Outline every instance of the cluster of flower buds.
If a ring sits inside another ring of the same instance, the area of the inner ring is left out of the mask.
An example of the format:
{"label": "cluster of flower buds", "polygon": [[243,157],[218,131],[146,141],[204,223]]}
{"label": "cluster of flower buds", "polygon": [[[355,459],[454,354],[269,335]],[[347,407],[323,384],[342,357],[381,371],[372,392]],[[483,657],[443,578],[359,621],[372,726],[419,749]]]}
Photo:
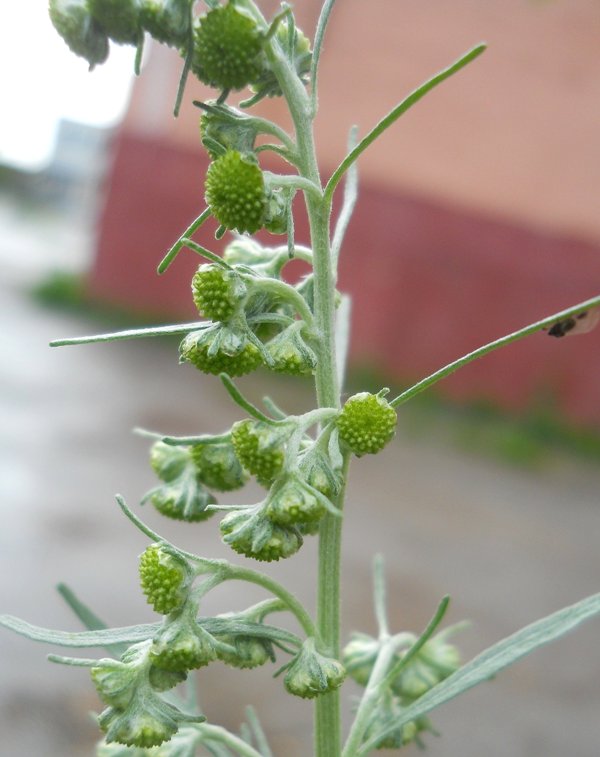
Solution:
{"label": "cluster of flower buds", "polygon": [[233,424],[231,435],[232,443],[241,466],[256,477],[257,481],[268,489],[267,497],[259,504],[232,510],[221,520],[220,529],[224,540],[237,552],[261,561],[273,561],[292,556],[302,545],[304,535],[313,534],[318,530],[320,520],[333,506],[330,500],[339,490],[341,458],[335,439],[329,438],[328,449],[323,450],[321,442],[305,439],[299,450],[290,440],[299,432],[293,420],[275,425],[263,421],[247,419]]}
{"label": "cluster of flower buds", "polygon": [[314,372],[317,360],[310,343],[313,337],[305,320],[297,320],[294,305],[309,309],[292,285],[284,284],[275,273],[279,256],[250,240],[238,239],[226,248],[222,263],[201,264],[192,279],[192,296],[200,314],[211,320],[210,324],[187,334],[180,345],[181,362],[189,362],[203,372],[216,375],[223,372],[235,377],[246,374],[263,365],[276,372],[294,375],[309,375]]}
{"label": "cluster of flower buds", "polygon": [[92,70],[95,65],[105,62],[109,53],[109,40],[119,44],[141,46],[145,31],[162,43],[175,47],[184,47],[189,39],[192,21],[191,12],[192,0],[50,0],[49,10],[52,23],[73,53],[87,60]]}
{"label": "cluster of flower buds", "polygon": [[87,60],[91,68],[106,61],[109,53],[109,41],[141,47],[145,32],[160,43],[179,49],[183,57],[189,57],[192,71],[202,82],[222,91],[240,90],[248,86],[254,91],[256,99],[282,94],[270,64],[265,48],[273,33],[280,48],[293,63],[300,80],[306,83],[311,61],[310,43],[304,34],[282,16],[276,19],[271,30],[233,0],[226,0],[221,3],[210,2],[208,12],[194,17],[195,0],[50,0],[50,15],[53,25],[73,53]]}
{"label": "cluster of flower buds", "polygon": [[[424,643],[416,655],[412,657],[385,689],[365,735],[366,740],[387,728],[399,719],[402,710],[457,670],[461,663],[459,650],[447,641],[449,635],[458,630],[456,625],[440,632]],[[362,686],[367,685],[383,642],[364,633],[355,633],[343,651],[342,659],[349,676]],[[391,731],[378,742],[377,749],[395,749],[414,741],[421,747],[420,733],[433,730],[428,719],[423,717]],[[395,665],[407,654],[419,637],[411,633],[403,633],[396,636],[397,648],[391,664]]]}
{"label": "cluster of flower buds", "polygon": [[207,506],[216,504],[216,498],[207,487],[218,492],[232,491],[243,486],[248,477],[238,461],[231,442],[221,441],[216,443],[181,446],[169,445],[157,440],[152,446],[150,456],[151,466],[162,483],[148,492],[141,502],[150,501],[161,514],[174,519],[191,522],[204,521],[214,513]]}
{"label": "cluster of flower buds", "polygon": [[202,722],[205,716],[188,716],[161,697],[159,692],[176,684],[181,679],[176,679],[167,687],[159,677],[160,686],[156,686],[152,674],[153,667],[152,652],[153,642],[149,640],[131,646],[118,661],[110,658],[99,660],[91,669],[91,677],[100,697],[107,707],[98,718],[99,725],[106,735],[106,744],[116,743],[131,747],[150,748],[170,740],[177,731],[181,722]]}

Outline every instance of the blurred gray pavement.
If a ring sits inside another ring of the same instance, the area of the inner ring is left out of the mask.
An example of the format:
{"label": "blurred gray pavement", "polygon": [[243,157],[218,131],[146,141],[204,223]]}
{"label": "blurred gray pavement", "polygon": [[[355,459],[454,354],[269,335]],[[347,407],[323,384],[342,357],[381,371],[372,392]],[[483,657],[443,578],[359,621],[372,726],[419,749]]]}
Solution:
{"label": "blurred gray pavement", "polygon": [[[176,344],[146,340],[117,344],[49,349],[50,338],[102,331],[102,326],[83,318],[41,308],[24,294],[24,284],[54,258],[43,258],[44,244],[61,239],[79,255],[86,235],[45,236],[39,227],[24,246],[40,251],[34,263],[16,262],[11,252],[22,237],[4,235],[1,247],[0,326],[0,512],[0,610],[48,627],[76,630],[80,627],[53,587],[65,581],[108,622],[119,626],[156,619],[138,589],[137,558],[148,541],[121,516],[113,497],[119,491],[139,513],[138,500],[155,483],[147,461],[148,441],[130,434],[135,425],[171,433],[218,432],[240,417],[217,382],[177,363]],[[518,628],[600,589],[600,470],[588,464],[560,458],[542,472],[517,470],[455,450],[434,438],[415,440],[403,432],[401,413],[398,438],[379,456],[354,462],[345,517],[343,619],[346,639],[351,629],[374,632],[370,598],[370,569],[373,553],[382,552],[386,559],[392,629],[417,631],[424,627],[444,593],[454,597],[447,622],[469,619],[473,625],[458,638],[466,659]],[[429,757],[598,757],[600,750],[600,620],[595,620],[434,713],[431,718],[443,737],[426,736]],[[100,706],[85,670],[56,667],[44,660],[50,649],[0,630],[0,757],[76,757],[93,754],[97,730],[88,714]],[[216,664],[198,673],[201,703],[210,721],[237,728],[246,702],[254,702],[278,757],[310,757],[310,704],[282,695],[282,685],[265,669],[244,673]],[[141,513],[149,524],[183,547],[211,557],[223,556],[242,561],[219,542],[217,520],[191,526],[169,523],[148,508]],[[311,539],[294,558],[264,568],[294,589],[311,607],[314,597],[316,543]],[[257,375],[241,381],[242,389],[257,402],[265,392],[291,411],[310,407],[304,384]],[[258,590],[231,582],[209,596],[204,605],[206,615],[240,608],[263,596]],[[357,689],[351,682],[344,687],[346,721]],[[243,502],[256,501],[257,489],[242,492]]]}

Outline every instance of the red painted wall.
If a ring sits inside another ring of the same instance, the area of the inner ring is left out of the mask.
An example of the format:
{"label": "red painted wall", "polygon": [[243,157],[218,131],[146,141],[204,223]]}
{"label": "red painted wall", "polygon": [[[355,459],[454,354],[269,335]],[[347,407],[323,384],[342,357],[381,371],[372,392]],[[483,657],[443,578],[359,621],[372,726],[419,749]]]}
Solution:
{"label": "red painted wall", "polygon": [[[340,287],[354,296],[352,357],[353,362],[369,361],[400,380],[417,379],[486,342],[576,302],[598,294],[600,287],[600,246],[470,214],[463,209],[439,206],[427,200],[363,185],[357,210],[351,224],[341,264]],[[203,209],[203,179],[207,164],[200,152],[122,133],[117,143],[114,166],[99,235],[98,252],[89,284],[94,296],[176,320],[193,318],[195,313],[189,292],[189,280],[200,259],[185,251],[163,277],[156,276],[155,267],[173,241]],[[474,363],[439,385],[447,395],[458,398],[491,398],[509,407],[521,407],[534,400],[538,392],[555,392],[559,406],[572,420],[600,426],[600,331],[588,335],[556,340],[540,333]],[[197,234],[197,240],[215,250],[224,244],[214,241],[215,224],[210,222]],[[306,241],[306,224],[301,213],[297,222],[297,239]],[[276,245],[281,238],[265,235],[265,242]]]}

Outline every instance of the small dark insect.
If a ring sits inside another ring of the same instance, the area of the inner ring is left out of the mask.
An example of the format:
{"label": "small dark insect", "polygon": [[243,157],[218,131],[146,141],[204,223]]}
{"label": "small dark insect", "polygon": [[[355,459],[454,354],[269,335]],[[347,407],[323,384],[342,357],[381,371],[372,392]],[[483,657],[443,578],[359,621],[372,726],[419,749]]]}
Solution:
{"label": "small dark insect", "polygon": [[548,335],[559,338],[569,335],[588,333],[600,322],[600,309],[591,311],[585,311],[577,315],[557,321],[548,331]]}

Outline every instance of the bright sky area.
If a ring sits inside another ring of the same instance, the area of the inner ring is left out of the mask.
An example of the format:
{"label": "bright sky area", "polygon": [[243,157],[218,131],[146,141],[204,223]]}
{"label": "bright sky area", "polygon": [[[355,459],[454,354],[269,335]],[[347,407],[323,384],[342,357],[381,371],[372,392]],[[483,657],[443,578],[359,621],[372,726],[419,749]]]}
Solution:
{"label": "bright sky area", "polygon": [[18,0],[0,4],[0,70],[2,74],[2,117],[0,121],[0,163],[26,170],[38,170],[44,167],[52,157],[58,124],[61,118],[99,126],[111,126],[119,120],[125,109],[133,76],[134,48],[112,45],[108,61],[89,73],[87,61],[72,54],[53,28],[48,16],[46,0]]}

